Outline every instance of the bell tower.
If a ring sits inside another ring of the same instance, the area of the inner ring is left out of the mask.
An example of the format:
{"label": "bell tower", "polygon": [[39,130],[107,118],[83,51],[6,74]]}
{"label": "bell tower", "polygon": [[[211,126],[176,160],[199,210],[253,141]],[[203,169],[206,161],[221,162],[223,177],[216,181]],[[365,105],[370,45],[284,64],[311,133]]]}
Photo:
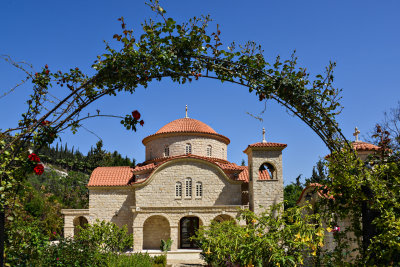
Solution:
{"label": "bell tower", "polygon": [[282,151],[287,146],[286,144],[267,142],[265,138],[265,130],[263,127],[263,138],[262,142],[252,144],[247,147],[244,152],[248,155],[249,181],[249,202],[250,210],[254,211],[257,214],[259,214],[273,205],[283,202],[283,186],[282,163]]}

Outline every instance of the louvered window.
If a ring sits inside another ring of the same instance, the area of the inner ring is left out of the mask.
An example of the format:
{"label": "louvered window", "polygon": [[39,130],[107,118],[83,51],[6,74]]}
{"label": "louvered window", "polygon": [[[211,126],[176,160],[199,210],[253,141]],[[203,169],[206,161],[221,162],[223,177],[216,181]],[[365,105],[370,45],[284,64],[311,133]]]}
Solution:
{"label": "louvered window", "polygon": [[187,143],[189,144],[186,144],[186,154],[192,154],[192,148],[191,144]]}
{"label": "louvered window", "polygon": [[212,156],[212,149],[211,145],[208,145],[207,148],[207,156],[210,157]]}
{"label": "louvered window", "polygon": [[192,197],[192,179],[190,178],[186,178],[185,181],[185,197]]}
{"label": "louvered window", "polygon": [[203,195],[203,191],[202,184],[201,182],[197,182],[196,185],[196,197],[202,197]]}
{"label": "louvered window", "polygon": [[165,146],[164,151],[164,156],[167,157],[169,156],[169,146]]}
{"label": "louvered window", "polygon": [[175,186],[175,196],[178,198],[182,197],[182,184],[181,182],[177,182]]}

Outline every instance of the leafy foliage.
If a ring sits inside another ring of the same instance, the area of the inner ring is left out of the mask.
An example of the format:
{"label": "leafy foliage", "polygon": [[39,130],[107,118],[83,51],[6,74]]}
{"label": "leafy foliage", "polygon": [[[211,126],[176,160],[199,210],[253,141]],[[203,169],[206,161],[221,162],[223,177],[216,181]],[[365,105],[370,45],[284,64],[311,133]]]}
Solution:
{"label": "leafy foliage", "polygon": [[297,183],[292,183],[290,184],[285,186],[284,189],[284,202],[285,200],[284,207],[286,209],[291,208],[296,206],[297,201],[299,198],[303,189],[304,189],[302,185],[298,185]]}
{"label": "leafy foliage", "polygon": [[[364,163],[353,151],[344,150],[333,153],[328,163],[329,171],[329,176],[334,178],[328,185],[329,190],[334,199],[325,199],[320,212],[325,212],[326,218],[332,218],[334,224],[345,218],[350,218],[352,223],[348,231],[354,233],[356,241],[358,241],[358,264],[379,265],[391,265],[400,263],[400,220],[399,216],[400,212],[400,155],[398,150],[390,154],[388,148],[384,146]],[[341,255],[350,253],[349,247],[337,246],[336,251],[336,257],[341,263]],[[388,144],[384,139],[388,137],[378,126],[375,137],[379,139],[381,145]],[[347,235],[337,235],[336,242],[340,244],[354,242]]]}
{"label": "leafy foliage", "polygon": [[77,171],[89,174],[97,167],[102,166],[135,166],[135,159],[131,160],[127,157],[123,158],[121,154],[116,151],[112,153],[103,149],[103,143],[101,140],[97,142],[95,148],[92,147],[85,157],[79,150],[74,150],[74,146],[70,151],[66,143],[64,146],[57,143],[55,147],[46,146],[40,149],[39,153],[43,162],[49,163],[60,167],[68,171]]}
{"label": "leafy foliage", "polygon": [[322,227],[321,218],[317,215],[307,213],[308,206],[290,208],[282,212],[282,206],[278,205],[258,216],[250,211],[243,211],[241,215],[240,219],[248,223],[244,226],[241,226],[239,221],[212,222],[211,227],[202,227],[195,238],[203,252],[202,255],[207,263],[213,266],[224,266],[230,264],[238,264],[241,266],[255,265],[256,266],[295,266],[304,262],[305,258],[305,252],[309,251],[312,257],[316,257],[319,249],[323,246],[323,242],[325,230]]}
{"label": "leafy foliage", "polygon": [[161,241],[160,250],[164,252],[170,251],[171,250],[171,246],[173,242],[173,240],[169,239],[165,241],[165,240],[162,239]]}
{"label": "leafy foliage", "polygon": [[88,224],[87,227],[83,228],[79,226],[80,228],[79,234],[75,237],[78,241],[82,241],[88,245],[94,246],[99,250],[103,252],[123,252],[132,247],[133,245],[133,239],[132,235],[128,234],[127,226],[125,225],[120,229],[115,223],[96,220],[95,224]]}

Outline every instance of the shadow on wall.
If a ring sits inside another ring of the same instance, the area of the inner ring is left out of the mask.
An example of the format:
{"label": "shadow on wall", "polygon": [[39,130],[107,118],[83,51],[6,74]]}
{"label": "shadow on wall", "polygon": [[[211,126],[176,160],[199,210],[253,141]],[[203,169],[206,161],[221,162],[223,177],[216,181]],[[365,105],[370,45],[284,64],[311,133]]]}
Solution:
{"label": "shadow on wall", "polygon": [[127,225],[128,232],[129,234],[133,233],[133,213],[130,207],[135,205],[134,198],[134,192],[131,192],[122,204],[119,210],[116,210],[112,218],[111,217],[111,222],[115,223],[118,227],[123,227],[123,225]]}

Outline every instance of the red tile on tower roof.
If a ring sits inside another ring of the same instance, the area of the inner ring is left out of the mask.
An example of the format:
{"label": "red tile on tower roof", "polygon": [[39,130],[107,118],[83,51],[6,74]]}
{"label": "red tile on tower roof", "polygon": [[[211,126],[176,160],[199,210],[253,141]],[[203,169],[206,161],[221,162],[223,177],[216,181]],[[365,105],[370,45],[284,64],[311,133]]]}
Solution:
{"label": "red tile on tower roof", "polygon": [[356,141],[352,143],[353,148],[357,151],[378,151],[380,148],[381,147],[365,142],[360,141]]}
{"label": "red tile on tower roof", "polygon": [[272,148],[283,149],[287,147],[287,144],[280,143],[268,142],[259,142],[257,143],[251,144],[244,150],[244,154],[250,148],[258,148],[267,147]]}

